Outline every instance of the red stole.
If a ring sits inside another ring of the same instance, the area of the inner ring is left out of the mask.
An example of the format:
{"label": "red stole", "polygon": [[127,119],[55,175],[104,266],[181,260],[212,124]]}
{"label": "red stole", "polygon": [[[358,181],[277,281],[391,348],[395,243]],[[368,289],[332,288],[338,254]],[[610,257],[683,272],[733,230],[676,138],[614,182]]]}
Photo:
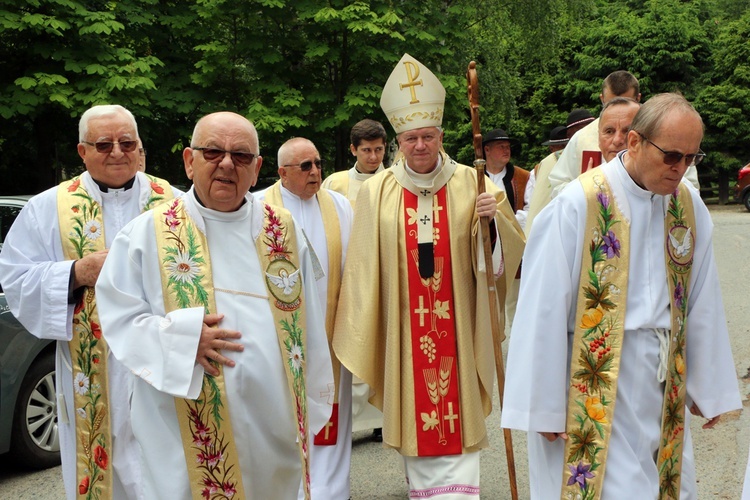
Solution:
{"label": "red stole", "polygon": [[433,239],[434,275],[427,279],[420,278],[417,226],[428,223],[417,215],[419,197],[404,188],[404,206],[407,274],[408,273],[411,342],[418,452],[418,456],[440,456],[462,453],[456,339],[453,306],[449,225],[446,215],[446,189],[444,185],[433,197]]}

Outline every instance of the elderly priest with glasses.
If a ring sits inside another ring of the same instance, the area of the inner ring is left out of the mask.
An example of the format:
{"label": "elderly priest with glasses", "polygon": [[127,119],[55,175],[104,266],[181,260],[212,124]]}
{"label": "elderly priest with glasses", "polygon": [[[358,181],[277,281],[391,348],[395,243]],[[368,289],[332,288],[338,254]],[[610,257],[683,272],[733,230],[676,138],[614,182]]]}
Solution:
{"label": "elderly priest with glasses", "polygon": [[182,152],[185,169],[194,186],[187,194],[136,219],[118,234],[97,285],[105,334],[113,352],[136,376],[132,402],[133,429],[141,447],[146,499],[232,498],[293,499],[301,487],[309,499],[310,437],[322,428],[331,413],[322,394],[333,380],[322,314],[318,306],[308,245],[287,211],[261,202],[248,191],[256,182],[261,163],[257,133],[251,122],[236,113],[218,112],[199,119],[189,147]]}
{"label": "elderly priest with glasses", "polygon": [[[259,198],[272,205],[286,208],[298,223],[310,247],[316,272],[314,277],[320,303],[325,316],[327,339],[332,339],[341,282],[341,278],[351,230],[353,211],[347,198],[337,192],[321,188],[323,162],[314,143],[305,138],[295,137],[282,144],[277,153],[279,181],[259,194]],[[352,377],[350,372],[341,365],[331,350],[334,379],[334,384],[325,392],[328,396],[330,419],[322,430],[315,436],[311,452],[311,492],[313,498],[325,498],[331,500],[348,500],[350,496],[350,465],[352,446],[351,436],[352,416]]]}
{"label": "elderly priest with glasses", "polygon": [[696,473],[690,434],[690,414],[707,418],[703,429],[714,427],[723,413],[742,408],[712,245],[712,220],[698,193],[683,177],[688,167],[699,163],[705,155],[700,149],[703,133],[703,121],[691,104],[678,94],[660,94],[647,101],[634,117],[626,136],[626,149],[604,165],[580,175],[537,216],[526,247],[517,314],[510,341],[502,422],[503,427],[528,431],[531,498],[621,499],[626,498],[697,498]]}
{"label": "elderly priest with glasses", "polygon": [[59,431],[64,484],[67,498],[90,495],[96,498],[141,499],[141,473],[138,463],[138,447],[131,428],[128,399],[130,372],[109,354],[97,310],[98,299],[94,287],[113,240],[122,227],[142,212],[173,197],[173,190],[166,181],[139,173],[139,138],[136,121],[128,110],[118,105],[99,105],[88,109],[80,118],[78,152],[87,169],[84,173],[32,198],[19,215],[6,238],[0,257],[0,280],[12,313],[36,337],[57,340],[56,371]]}

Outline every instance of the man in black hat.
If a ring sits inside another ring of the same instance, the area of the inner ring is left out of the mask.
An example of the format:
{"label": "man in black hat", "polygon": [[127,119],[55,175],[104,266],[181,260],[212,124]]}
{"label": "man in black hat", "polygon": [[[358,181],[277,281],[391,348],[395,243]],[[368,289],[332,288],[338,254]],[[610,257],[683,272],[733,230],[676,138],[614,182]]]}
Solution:
{"label": "man in black hat", "polygon": [[512,149],[519,145],[518,141],[509,137],[503,129],[498,128],[490,131],[484,136],[482,145],[486,162],[486,172],[495,185],[505,191],[510,204],[516,214],[516,218],[523,229],[525,224],[526,214],[524,210],[525,198],[525,192],[530,173],[520,167],[516,167],[510,162]]}

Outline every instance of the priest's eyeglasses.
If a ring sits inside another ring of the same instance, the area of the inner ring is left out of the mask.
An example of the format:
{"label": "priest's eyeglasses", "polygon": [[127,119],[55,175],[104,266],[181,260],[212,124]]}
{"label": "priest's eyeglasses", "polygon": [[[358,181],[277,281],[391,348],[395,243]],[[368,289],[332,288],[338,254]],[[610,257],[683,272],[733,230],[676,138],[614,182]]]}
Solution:
{"label": "priest's eyeglasses", "polygon": [[703,151],[699,149],[699,152],[694,154],[685,154],[675,151],[665,151],[641,133],[639,134],[642,138],[660,151],[663,155],[663,160],[666,165],[674,165],[680,163],[684,158],[688,167],[698,165],[704,159],[706,155]]}
{"label": "priest's eyeglasses", "polygon": [[96,142],[82,141],[82,143],[92,146],[96,148],[97,152],[107,154],[111,153],[113,149],[115,144],[119,144],[120,150],[124,153],[134,152],[137,146],[137,141],[125,140],[127,141],[113,141],[115,142],[106,141]]}
{"label": "priest's eyeglasses", "polygon": [[246,166],[251,164],[258,155],[253,153],[233,151],[228,151],[217,148],[199,147],[194,147],[193,150],[201,151],[203,157],[207,162],[214,163],[219,163],[229,154],[233,163],[236,165]]}
{"label": "priest's eyeglasses", "polygon": [[282,165],[282,167],[299,167],[301,171],[306,172],[312,170],[313,165],[317,168],[322,170],[323,166],[323,162],[322,159],[316,159],[313,161],[309,160],[296,164],[292,164]]}

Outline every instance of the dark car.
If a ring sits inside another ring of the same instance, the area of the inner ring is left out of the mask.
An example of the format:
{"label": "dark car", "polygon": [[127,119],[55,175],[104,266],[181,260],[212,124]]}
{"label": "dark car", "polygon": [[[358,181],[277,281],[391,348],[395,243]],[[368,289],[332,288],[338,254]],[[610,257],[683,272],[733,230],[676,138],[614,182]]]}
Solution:
{"label": "dark car", "polygon": [[738,171],[738,179],[735,188],[735,197],[737,201],[743,203],[747,210],[750,211],[750,163],[747,164]]}
{"label": "dark car", "polygon": [[[23,466],[40,469],[60,465],[60,458],[55,385],[55,341],[38,339],[27,332],[11,313],[4,294],[0,288],[0,453],[10,452],[13,461]],[[0,197],[0,247],[16,217],[31,196],[6,197]]]}

